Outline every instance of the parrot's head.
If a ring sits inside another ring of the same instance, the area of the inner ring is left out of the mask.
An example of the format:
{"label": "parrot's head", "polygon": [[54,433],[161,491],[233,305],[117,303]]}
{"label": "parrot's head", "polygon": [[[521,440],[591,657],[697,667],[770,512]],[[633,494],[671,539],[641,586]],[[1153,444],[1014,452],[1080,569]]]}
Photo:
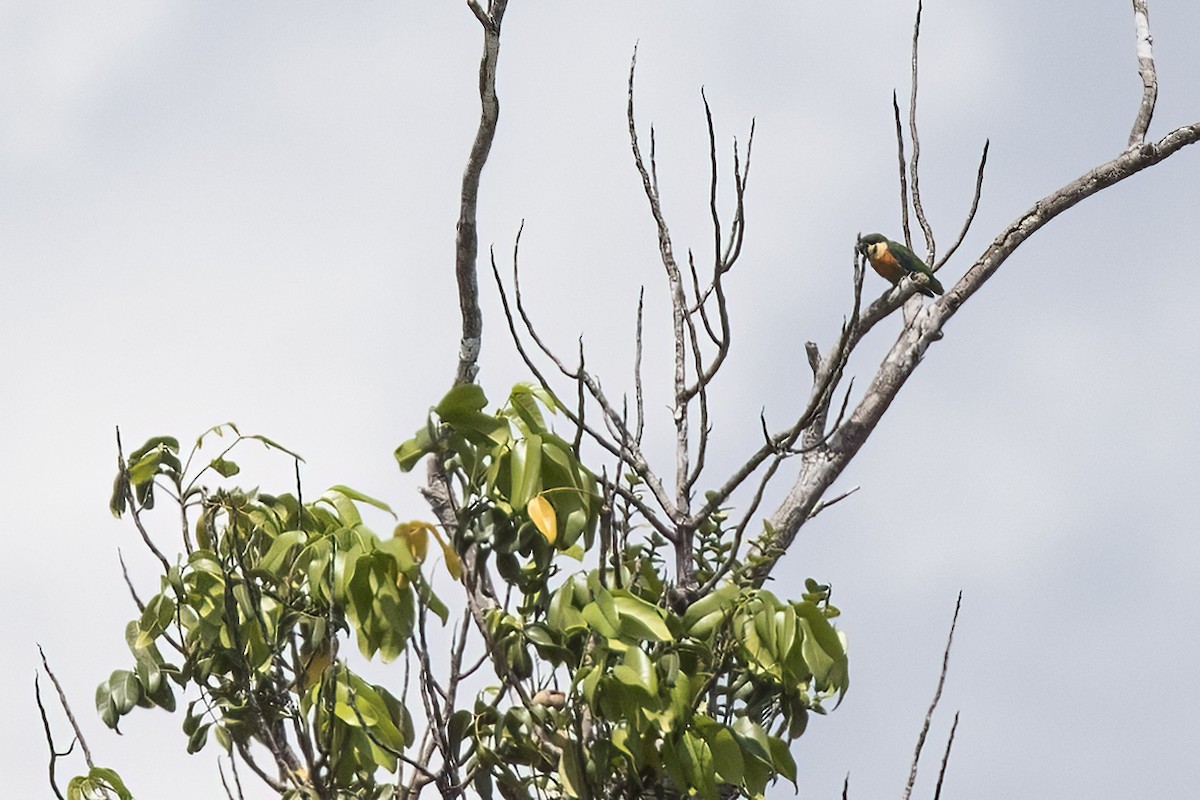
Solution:
{"label": "parrot's head", "polygon": [[873,233],[858,237],[857,249],[864,255],[869,257],[877,255],[887,250],[887,239],[883,235],[876,233]]}

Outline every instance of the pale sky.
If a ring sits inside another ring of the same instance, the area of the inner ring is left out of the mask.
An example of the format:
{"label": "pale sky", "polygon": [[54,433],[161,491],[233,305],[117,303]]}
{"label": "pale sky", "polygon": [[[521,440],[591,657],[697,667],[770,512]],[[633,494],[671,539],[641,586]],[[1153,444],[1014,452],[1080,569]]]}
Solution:
{"label": "pale sky", "polygon": [[[303,454],[306,492],[342,482],[388,501],[405,518],[429,516],[409,476],[400,476],[391,454],[450,384],[458,341],[452,263],[459,180],[478,117],[479,26],[463,3],[113,2],[97,5],[10,0],[0,7],[0,398],[8,552],[2,578],[10,631],[2,672],[11,711],[0,740],[10,797],[46,797],[46,748],[31,691],[39,641],[65,685],[97,761],[120,772],[139,799],[219,797],[215,746],[187,757],[180,714],[144,710],[125,719],[122,738],[106,730],[92,709],[95,685],[132,662],[122,632],[136,612],[119,575],[120,547],[145,597],[158,579],[131,525],[108,515],[117,424],[129,449],[158,433],[186,440],[227,419]],[[936,678],[956,592],[965,593],[948,681],[915,796],[928,798],[953,713],[962,712],[943,797],[1193,797],[1200,785],[1200,525],[1192,511],[1200,438],[1194,238],[1200,225],[1200,150],[1190,149],[1069,211],[1028,242],[953,320],[836,489],[862,489],[809,524],[776,575],[775,592],[796,597],[808,575],[832,584],[850,646],[851,688],[840,709],[812,722],[797,746],[801,798],[837,798],[848,772],[852,798],[899,796]],[[890,92],[908,93],[910,3],[512,2],[504,26],[500,71],[501,123],[481,190],[480,239],[506,266],[520,221],[526,296],[549,341],[570,353],[579,334],[612,395],[629,388],[636,292],[646,285],[653,441],[665,442],[666,298],[651,221],[625,135],[624,96],[630,52],[639,43],[639,120],[656,128],[664,206],[679,252],[707,253],[707,142],[699,90],[706,87],[724,156],[757,118],[744,256],[729,280],[735,353],[716,390],[715,466],[730,468],[759,442],[759,411],[781,426],[807,398],[806,339],[828,347],[849,304],[851,249],[858,231],[900,235]],[[1123,150],[1140,95],[1129,2],[932,1],[925,5],[921,119],[924,201],[943,248],[958,233],[985,138],[992,145],[983,201],[972,234],[939,278],[954,283],[1000,229],[1042,196]],[[1151,138],[1200,119],[1200,4],[1157,1],[1150,6],[1161,92]],[[481,384],[498,401],[525,375],[507,338],[487,273]],[[863,387],[900,328],[898,316],[878,325],[849,367]],[[242,477],[271,491],[290,489],[290,463],[251,454]],[[157,519],[160,545],[175,552],[173,518]],[[61,764],[61,782],[86,768],[76,755]],[[56,737],[65,745],[69,726],[53,707]],[[870,297],[886,287],[868,273]],[[248,798],[270,796],[247,780]]]}

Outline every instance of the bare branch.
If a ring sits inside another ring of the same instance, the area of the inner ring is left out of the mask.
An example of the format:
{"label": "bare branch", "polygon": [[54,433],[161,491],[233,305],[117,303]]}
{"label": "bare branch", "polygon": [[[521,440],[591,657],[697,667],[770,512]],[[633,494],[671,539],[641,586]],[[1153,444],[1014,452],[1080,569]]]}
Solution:
{"label": "bare branch", "polygon": [[241,758],[256,776],[275,792],[282,795],[286,792],[288,787],[281,781],[276,779],[267,773],[255,760],[246,742],[237,741],[235,745]]}
{"label": "bare branch", "polygon": [[462,181],[460,208],[456,242],[456,274],[462,323],[459,360],[455,383],[472,382],[477,372],[482,333],[482,317],[478,298],[477,265],[478,246],[477,223],[478,193],[482,171],[489,155],[498,122],[499,102],[496,93],[496,72],[500,40],[500,29],[508,0],[489,0],[489,9],[485,12],[476,0],[470,0],[469,6],[481,24],[484,34],[484,50],[480,65],[479,80],[481,103],[481,118]]}
{"label": "bare branch", "polygon": [[718,158],[714,125],[710,106],[705,92],[702,86],[701,96],[704,107],[710,147],[710,191],[709,204],[713,231],[714,251],[717,261],[714,267],[714,272],[719,274],[721,264],[720,259],[722,241],[721,224],[717,201],[718,183]]}
{"label": "bare branch", "polygon": [[645,417],[644,412],[644,388],[641,368],[643,356],[644,312],[644,287],[639,288],[635,342],[634,379],[636,418],[632,439],[634,443],[640,446],[643,437]]}
{"label": "bare branch", "polygon": [[[687,345],[690,322],[681,274],[674,256],[670,235],[661,207],[654,154],[654,136],[651,128],[651,155],[649,172],[640,150],[634,110],[634,91],[637,53],[635,48],[631,61],[628,85],[627,119],[632,152],[656,226],[660,257],[668,280],[672,307],[673,361],[674,365],[672,418],[675,426],[675,444],[676,490],[673,503],[663,506],[680,517],[687,517],[690,506],[690,496],[687,488],[690,464],[687,370]],[[692,582],[691,539],[683,531],[677,530],[675,540],[677,577],[682,585],[690,586]],[[695,330],[691,327],[691,340],[695,342]]]}
{"label": "bare branch", "polygon": [[[582,377],[585,373],[586,369],[585,353],[582,334],[578,341],[578,367],[576,371],[576,412],[582,423],[586,418],[586,385]],[[584,425],[579,425],[576,430],[572,443],[572,451],[579,457],[584,431]]]}
{"label": "bare branch", "polygon": [[[831,438],[821,459],[806,462],[796,482],[769,521],[777,536],[772,549],[775,553],[788,548],[815,505],[867,439],[904,383],[916,368],[929,345],[941,337],[943,327],[973,293],[977,292],[1020,245],[1055,217],[1081,201],[1173,155],[1181,149],[1200,140],[1200,122],[1176,129],[1158,141],[1124,152],[1041,199],[1000,233],[959,281],[940,300],[922,308],[911,324],[905,327],[848,420]],[[855,335],[859,336],[877,310],[880,300],[865,312]],[[777,557],[768,557],[756,574],[763,580]],[[886,305],[895,302],[889,293]]]}
{"label": "bare branch", "polygon": [[1156,71],[1152,48],[1152,38],[1150,33],[1148,8],[1146,0],[1133,0],[1133,4],[1137,44],[1136,49],[1139,75],[1143,84],[1143,94],[1129,138],[1128,147],[1133,148],[1139,147],[1143,144],[1153,115],[1158,91]]}
{"label": "bare branch", "polygon": [[959,720],[959,713],[956,711],[954,719],[948,738],[936,785],[934,796],[934,800],[939,800],[941,796],[941,792],[957,727]]}
{"label": "bare branch", "polygon": [[68,702],[66,695],[56,676],[50,668],[46,657],[42,648],[39,643],[38,648],[43,668],[55,687],[59,697],[60,703],[70,723],[76,738],[80,745],[89,769],[94,768],[95,764],[90,751]]}
{"label": "bare branch", "polygon": [[907,165],[905,155],[905,144],[900,109],[898,102],[897,94],[894,90],[892,98],[897,149],[900,196],[901,221],[905,244],[911,249],[912,243],[909,216],[909,201],[907,177]]}
{"label": "bare branch", "polygon": [[[39,710],[50,755],[48,766],[48,779],[55,796],[60,800],[65,800],[56,783],[56,763],[60,754],[57,752],[45,707],[42,701],[38,676],[35,672],[35,700]],[[65,752],[70,753],[70,748]]]}
{"label": "bare branch", "polygon": [[910,769],[910,773],[903,796],[903,800],[909,800],[916,780],[919,759],[935,712],[941,698],[948,670],[950,653],[962,598],[961,590],[958,595],[946,646],[944,652],[941,670],[934,697],[926,714],[918,739]]}
{"label": "bare branch", "polygon": [[[840,336],[828,358],[822,360],[815,343],[806,344],[810,362],[814,367],[814,383],[807,406],[790,428],[773,435],[766,436],[766,441],[718,488],[707,493],[704,505],[693,514],[693,524],[697,524],[728,499],[731,494],[770,457],[790,450],[807,430],[811,435],[811,441],[805,444],[824,444],[823,426],[826,413],[858,334],[863,276],[862,255],[855,249],[853,259],[854,267],[853,306],[850,318],[845,322]],[[910,285],[908,291],[915,291],[915,287]]]}
{"label": "bare branch", "polygon": [[[571,424],[583,429],[594,442],[611,455],[623,459],[642,480],[654,496],[655,500],[671,520],[672,525],[667,525],[632,492],[614,482],[615,491],[638,509],[655,529],[673,542],[678,538],[672,526],[680,521],[661,479],[651,470],[636,438],[629,434],[623,418],[607,399],[598,381],[585,372],[575,376],[551,353],[546,354],[562,372],[572,378],[584,381],[589,393],[600,407],[606,424],[615,431],[615,441],[588,424],[572,410],[562,407],[562,412]],[[530,356],[519,336],[508,296],[493,259],[493,271],[500,295],[501,303],[512,339],[523,361],[540,385],[548,391],[553,391],[545,375]]]}
{"label": "bare branch", "polygon": [[818,502],[810,513],[808,518],[810,519],[816,516],[825,509],[845,499],[858,491],[861,488],[857,486],[836,496],[831,499]]}
{"label": "bare branch", "polygon": [[973,198],[968,214],[958,236],[950,247],[931,269],[936,272],[946,263],[958,248],[965,237],[975,217],[981,196],[984,175],[990,143],[990,138],[985,143],[977,173]]}
{"label": "bare branch", "polygon": [[[229,800],[244,800],[244,794],[240,782],[240,777],[237,771],[236,760],[230,755],[229,762],[234,784],[232,788],[230,786],[220,759],[218,757],[218,772],[224,789]],[[236,798],[232,789],[237,789]]]}
{"label": "bare branch", "polygon": [[118,558],[121,568],[124,581],[139,612],[144,612],[145,605],[138,595],[129,575],[127,566],[118,547]]}
{"label": "bare branch", "polygon": [[920,144],[916,121],[918,92],[918,59],[920,26],[923,7],[921,0],[919,0],[913,32],[911,62],[912,68],[909,116],[909,132],[912,143],[912,154],[910,171],[912,183],[912,201],[915,214],[924,234],[927,255],[925,260],[929,262],[934,260],[936,249],[932,229],[926,217],[921,200],[919,185],[919,166]]}

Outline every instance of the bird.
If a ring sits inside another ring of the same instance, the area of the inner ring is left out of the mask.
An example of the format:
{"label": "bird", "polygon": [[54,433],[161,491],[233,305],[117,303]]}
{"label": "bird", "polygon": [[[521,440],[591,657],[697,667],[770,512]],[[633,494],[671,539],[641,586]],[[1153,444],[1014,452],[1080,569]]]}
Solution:
{"label": "bird", "polygon": [[895,285],[899,285],[902,278],[920,273],[926,276],[927,284],[918,283],[918,290],[927,297],[944,294],[944,289],[933,273],[929,266],[910,249],[904,245],[888,239],[880,233],[872,233],[859,238],[857,249],[866,256],[872,267],[879,275]]}

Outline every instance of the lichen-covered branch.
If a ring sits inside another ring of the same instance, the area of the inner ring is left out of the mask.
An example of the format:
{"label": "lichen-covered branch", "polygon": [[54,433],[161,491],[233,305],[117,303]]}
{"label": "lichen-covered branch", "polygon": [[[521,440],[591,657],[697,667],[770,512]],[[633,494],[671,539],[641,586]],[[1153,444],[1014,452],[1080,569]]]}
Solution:
{"label": "lichen-covered branch", "polygon": [[479,72],[479,86],[481,101],[481,118],[463,177],[456,242],[456,274],[462,323],[458,366],[455,379],[456,383],[472,382],[477,373],[483,325],[478,296],[477,265],[478,248],[477,219],[478,194],[482,171],[489,155],[499,118],[499,103],[496,91],[496,74],[499,51],[501,25],[508,0],[490,0],[486,12],[475,0],[471,0],[469,6],[481,24],[484,36],[484,49]]}

